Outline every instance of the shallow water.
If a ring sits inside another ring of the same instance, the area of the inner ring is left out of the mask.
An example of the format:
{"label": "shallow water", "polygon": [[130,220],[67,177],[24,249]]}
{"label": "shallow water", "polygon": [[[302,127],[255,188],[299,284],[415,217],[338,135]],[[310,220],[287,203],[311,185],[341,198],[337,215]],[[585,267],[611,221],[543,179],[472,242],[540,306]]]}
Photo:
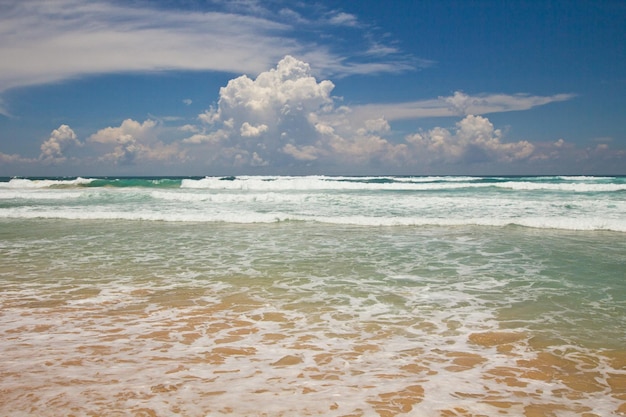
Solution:
{"label": "shallow water", "polygon": [[626,242],[623,232],[574,231],[503,226],[361,226],[292,221],[263,224],[97,220],[0,219],[0,393],[0,415],[205,416],[223,415],[266,416],[386,416],[397,415],[424,416],[617,416],[626,413]]}

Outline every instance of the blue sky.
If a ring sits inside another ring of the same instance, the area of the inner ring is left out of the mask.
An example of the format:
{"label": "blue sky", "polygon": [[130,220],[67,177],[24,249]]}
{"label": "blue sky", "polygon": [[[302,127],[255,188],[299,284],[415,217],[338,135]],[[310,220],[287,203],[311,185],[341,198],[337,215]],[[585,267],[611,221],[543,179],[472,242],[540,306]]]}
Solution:
{"label": "blue sky", "polygon": [[354,1],[165,0],[161,1],[0,0],[0,176],[316,174],[380,175],[385,174],[626,174],[626,3],[619,1]]}

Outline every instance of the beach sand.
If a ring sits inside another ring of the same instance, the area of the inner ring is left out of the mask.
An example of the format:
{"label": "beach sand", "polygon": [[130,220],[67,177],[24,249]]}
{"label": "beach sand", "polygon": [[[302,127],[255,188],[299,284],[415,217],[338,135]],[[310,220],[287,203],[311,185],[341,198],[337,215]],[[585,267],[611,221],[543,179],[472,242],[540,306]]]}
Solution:
{"label": "beach sand", "polygon": [[410,318],[391,326],[377,321],[355,322],[352,317],[334,317],[346,324],[342,332],[325,325],[324,316],[335,312],[315,309],[310,306],[289,305],[277,310],[244,293],[225,296],[216,302],[198,303],[199,288],[174,291],[132,290],[127,296],[136,302],[117,305],[116,301],[93,303],[95,294],[87,291],[68,292],[66,297],[48,301],[17,299],[6,302],[2,313],[2,364],[0,368],[0,414],[8,416],[34,415],[43,416],[173,416],[239,415],[246,416],[289,416],[302,415],[369,416],[423,415],[444,416],[514,415],[531,417],[571,415],[606,416],[607,409],[597,410],[588,399],[612,399],[609,411],[617,415],[626,411],[626,351],[609,351],[584,354],[576,350],[555,353],[547,344],[527,333],[501,330],[474,332],[466,335],[468,351],[407,344],[406,330],[417,326],[425,331],[437,331],[435,326]]}

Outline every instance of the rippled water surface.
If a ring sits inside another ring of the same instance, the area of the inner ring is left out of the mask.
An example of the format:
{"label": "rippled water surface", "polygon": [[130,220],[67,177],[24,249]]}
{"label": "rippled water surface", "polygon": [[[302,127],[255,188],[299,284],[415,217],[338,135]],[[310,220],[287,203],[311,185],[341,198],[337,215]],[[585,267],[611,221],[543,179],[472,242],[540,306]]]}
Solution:
{"label": "rippled water surface", "polygon": [[626,414],[626,238],[621,232],[542,229],[514,226],[382,226],[294,221],[250,224],[239,223],[0,218],[0,415],[203,416],[225,415],[248,416],[483,416],[616,416]]}

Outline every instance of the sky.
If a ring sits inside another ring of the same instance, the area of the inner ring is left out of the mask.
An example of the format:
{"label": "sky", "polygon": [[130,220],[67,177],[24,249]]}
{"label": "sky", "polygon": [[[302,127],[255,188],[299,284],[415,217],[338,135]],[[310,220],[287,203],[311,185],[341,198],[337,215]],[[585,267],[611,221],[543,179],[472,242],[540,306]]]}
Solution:
{"label": "sky", "polygon": [[573,0],[418,0],[304,1],[290,0],[0,0],[0,176],[276,175],[626,175],[626,3],[620,0],[593,1]]}

